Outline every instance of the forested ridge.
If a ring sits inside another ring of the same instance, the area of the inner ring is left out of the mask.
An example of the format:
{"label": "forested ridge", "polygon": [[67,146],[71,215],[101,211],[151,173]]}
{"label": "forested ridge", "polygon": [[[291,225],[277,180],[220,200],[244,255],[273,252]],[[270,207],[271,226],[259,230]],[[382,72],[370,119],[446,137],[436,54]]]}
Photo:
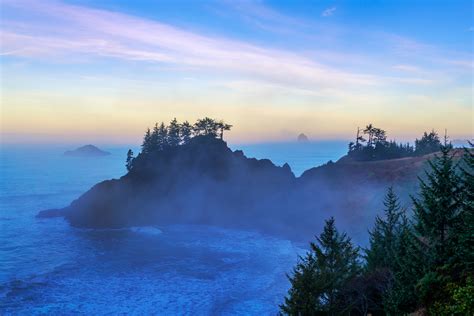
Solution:
{"label": "forested ridge", "polygon": [[382,216],[377,216],[374,226],[370,231],[370,242],[366,249],[358,248],[346,234],[337,231],[334,218],[328,219],[322,233],[310,245],[310,250],[299,261],[289,277],[291,288],[281,307],[282,314],[295,315],[400,315],[415,313],[419,315],[474,315],[474,153],[467,148],[461,161],[453,159],[453,148],[446,140],[439,148],[441,152],[428,162],[430,167],[423,179],[419,177],[419,191],[412,194],[412,210],[404,209],[392,187],[388,188],[384,201],[384,211]]}

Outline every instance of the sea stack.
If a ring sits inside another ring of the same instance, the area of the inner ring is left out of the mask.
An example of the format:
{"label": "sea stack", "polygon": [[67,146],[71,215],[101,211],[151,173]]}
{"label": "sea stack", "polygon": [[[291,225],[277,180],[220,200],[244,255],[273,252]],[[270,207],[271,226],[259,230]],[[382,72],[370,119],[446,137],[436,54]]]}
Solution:
{"label": "sea stack", "polygon": [[309,140],[307,136],[303,133],[302,133],[298,135],[297,140],[299,142],[308,142]]}
{"label": "sea stack", "polygon": [[93,145],[89,144],[70,151],[67,151],[63,154],[66,156],[87,157],[93,157],[106,156],[110,155],[110,152],[104,151]]}

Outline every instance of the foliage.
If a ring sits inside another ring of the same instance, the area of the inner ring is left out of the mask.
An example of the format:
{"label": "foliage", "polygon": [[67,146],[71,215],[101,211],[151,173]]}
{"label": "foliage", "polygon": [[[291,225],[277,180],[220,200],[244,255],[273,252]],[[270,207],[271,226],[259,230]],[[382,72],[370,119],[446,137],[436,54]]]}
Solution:
{"label": "foliage", "polygon": [[375,224],[373,230],[369,232],[370,238],[370,247],[366,251],[367,268],[370,270],[374,270],[378,268],[388,268],[392,271],[396,255],[397,240],[400,228],[403,211],[392,187],[390,187],[387,191],[384,202],[385,210],[384,209],[385,219],[377,216],[375,220]]}
{"label": "foliage", "polygon": [[[323,233],[302,264],[290,279],[292,287],[282,309],[285,313],[301,315],[313,314],[317,311],[329,314],[338,314],[365,315],[370,312],[374,314],[401,315],[426,312],[430,315],[474,315],[474,155],[472,149],[466,149],[461,163],[455,161],[452,147],[446,140],[440,148],[441,153],[428,162],[429,168],[424,178],[419,180],[420,186],[418,195],[412,198],[413,204],[412,224],[401,207],[392,188],[388,189],[384,202],[384,217],[377,216],[374,227],[370,232],[370,244],[366,252],[366,265],[362,273],[356,273],[349,277],[344,272],[327,268],[326,257],[321,257],[319,249],[327,249],[331,238],[322,238],[329,235],[331,224],[328,222]],[[364,130],[367,140],[358,134],[356,143],[350,147],[354,150],[375,150],[379,143],[384,145],[384,132],[370,125]],[[437,135],[433,131],[417,142],[417,148],[424,153],[435,148],[437,143]],[[310,279],[315,278],[310,291],[304,290],[297,281],[302,273]],[[303,293],[314,309],[301,310],[295,293]],[[340,283],[332,283],[327,280],[336,280]],[[306,265],[314,260],[314,266]],[[332,288],[321,286],[331,284]]]}
{"label": "foliage", "polygon": [[428,154],[439,151],[442,144],[441,143],[438,134],[433,130],[429,133],[425,132],[420,140],[416,139],[415,142],[415,149],[416,147],[414,154],[418,156],[420,156]]}
{"label": "foliage", "polygon": [[348,155],[355,160],[364,161],[389,159],[400,158],[412,155],[414,151],[413,147],[408,144],[399,144],[394,141],[387,141],[386,131],[385,131],[370,124],[362,131],[366,138],[365,138],[360,134],[361,130],[358,129],[355,143],[353,142],[349,143],[349,148]]}
{"label": "foliage", "polygon": [[365,129],[361,130],[358,128],[355,142],[350,142],[349,145],[348,155],[355,160],[362,161],[393,159],[414,156],[420,156],[439,151],[441,144],[438,135],[434,130],[429,133],[425,132],[420,140],[416,139],[415,142],[415,148],[408,143],[404,144],[393,141],[387,141],[386,131],[369,124]]}
{"label": "foliage", "polygon": [[341,295],[348,282],[356,277],[360,270],[358,259],[359,258],[358,249],[353,246],[350,238],[344,233],[339,233],[336,228],[334,219],[330,218],[326,223],[322,233],[316,238],[316,242],[309,243],[311,250],[307,253],[305,258],[301,258],[300,261],[289,278],[292,285],[285,300],[285,304],[280,307],[283,313],[291,315],[311,315],[324,312],[330,315],[338,315],[351,308],[343,303]]}
{"label": "foliage", "polygon": [[131,170],[133,167],[133,162],[134,158],[133,156],[134,154],[132,150],[130,148],[127,153],[126,163],[126,167],[127,171],[131,171]]}
{"label": "foliage", "polygon": [[159,124],[155,124],[152,131],[148,128],[144,136],[142,146],[142,154],[145,154],[156,151],[163,150],[168,147],[174,147],[188,143],[194,136],[208,136],[223,139],[223,132],[231,129],[232,125],[227,124],[221,120],[220,122],[207,117],[203,119],[200,119],[193,125],[186,121],[180,125],[175,117],[168,126],[163,123]]}

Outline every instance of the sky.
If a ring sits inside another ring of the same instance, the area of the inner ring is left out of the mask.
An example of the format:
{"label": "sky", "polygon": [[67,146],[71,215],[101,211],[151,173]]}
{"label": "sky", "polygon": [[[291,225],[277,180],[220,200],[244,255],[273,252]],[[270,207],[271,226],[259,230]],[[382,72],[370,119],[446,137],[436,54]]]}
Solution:
{"label": "sky", "polygon": [[474,138],[473,86],[474,10],[471,1],[408,0],[390,1],[241,1],[221,0],[199,1],[176,1],[0,0],[0,57],[1,143],[94,143],[139,144],[146,128],[162,121],[168,122],[175,117],[181,121],[208,116],[224,120],[234,126],[226,138],[232,143],[245,143],[294,140],[301,131],[314,140],[351,139],[358,127],[371,123],[386,130],[390,138],[402,141],[411,140],[432,129],[442,132],[446,129],[452,139]]}

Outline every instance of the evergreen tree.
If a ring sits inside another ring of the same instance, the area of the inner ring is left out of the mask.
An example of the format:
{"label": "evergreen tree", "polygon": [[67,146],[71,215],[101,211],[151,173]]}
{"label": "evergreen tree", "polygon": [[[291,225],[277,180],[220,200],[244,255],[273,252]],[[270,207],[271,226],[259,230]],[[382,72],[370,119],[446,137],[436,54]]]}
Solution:
{"label": "evergreen tree", "polygon": [[154,151],[158,149],[160,149],[159,144],[160,143],[159,128],[158,123],[155,123],[153,130],[151,134],[150,140],[151,146],[150,151]]}
{"label": "evergreen tree", "polygon": [[288,276],[292,286],[289,291],[284,304],[280,306],[282,313],[289,315],[314,315],[318,311],[324,310],[321,302],[317,299],[317,295],[323,291],[316,281],[318,279],[317,268],[314,253],[308,251],[305,257],[299,257],[299,260],[297,264],[293,269],[292,276]]}
{"label": "evergreen tree", "polygon": [[232,125],[230,125],[221,120],[217,124],[217,126],[219,130],[219,136],[222,141],[223,139],[223,135],[224,131],[229,131],[232,127]]}
{"label": "evergreen tree", "polygon": [[421,244],[413,233],[413,229],[404,213],[401,216],[401,220],[395,255],[393,259],[393,284],[388,292],[384,297],[384,309],[387,314],[392,315],[401,315],[411,313],[415,311],[419,304],[416,288],[418,281],[423,275],[425,271],[423,262],[424,260],[423,253],[421,249]]}
{"label": "evergreen tree", "polygon": [[188,143],[192,136],[192,126],[188,123],[190,122],[186,121],[180,125],[180,137],[183,144],[184,144]]}
{"label": "evergreen tree", "polygon": [[439,151],[441,146],[442,145],[438,135],[433,129],[430,133],[425,132],[420,140],[416,139],[415,142],[415,154],[419,156]]}
{"label": "evergreen tree", "polygon": [[457,264],[460,270],[459,275],[471,274],[474,278],[474,159],[473,144],[470,143],[471,149],[464,149],[464,154],[461,167],[460,166],[461,178],[461,184],[462,188],[461,193],[461,210],[460,219],[456,228],[458,240],[457,239],[456,255],[452,260],[453,264]]}
{"label": "evergreen tree", "polygon": [[151,150],[152,145],[151,132],[149,128],[148,128],[144,136],[143,142],[142,145],[142,153],[149,153]]}
{"label": "evergreen tree", "polygon": [[461,190],[461,212],[459,216],[459,220],[456,225],[455,229],[456,233],[456,242],[455,255],[451,258],[450,262],[454,277],[463,279],[470,274],[470,277],[474,279],[474,151],[473,153],[474,145],[470,143],[471,149],[465,148],[461,166],[460,168]]}
{"label": "evergreen tree", "polygon": [[133,162],[134,158],[133,156],[134,154],[132,150],[130,148],[127,153],[126,163],[126,167],[127,171],[131,171],[131,170],[133,167]]}
{"label": "evergreen tree", "polygon": [[157,126],[157,134],[156,145],[159,150],[162,150],[168,146],[169,144],[168,129],[164,123],[162,122],[158,128]]}
{"label": "evergreen tree", "polygon": [[369,232],[370,238],[370,247],[366,251],[367,266],[368,270],[374,270],[378,268],[387,268],[393,271],[393,265],[396,254],[397,240],[399,233],[401,216],[403,212],[397,197],[391,186],[388,190],[383,203],[385,207],[384,214],[384,218],[377,216],[375,220],[375,224],[373,230]]}
{"label": "evergreen tree", "polygon": [[219,126],[217,122],[210,118],[206,117],[202,119],[198,119],[193,128],[195,135],[210,135],[216,137],[218,132]]}
{"label": "evergreen tree", "polygon": [[170,123],[169,127],[168,128],[168,144],[171,146],[177,146],[179,145],[181,141],[180,134],[180,126],[177,121],[175,117]]}
{"label": "evergreen tree", "polygon": [[417,293],[423,304],[428,310],[437,304],[446,300],[446,289],[449,282],[458,278],[456,270],[452,264],[453,258],[456,258],[456,251],[459,247],[460,233],[459,226],[462,219],[461,204],[462,197],[460,187],[461,180],[456,172],[457,166],[454,162],[451,152],[452,147],[445,138],[444,144],[441,148],[441,156],[435,156],[434,161],[428,161],[432,172],[426,173],[427,181],[420,180],[421,191],[418,198],[413,198],[415,221],[415,229],[418,240],[422,243],[426,273],[417,283]]}
{"label": "evergreen tree", "polygon": [[311,250],[295,269],[293,275],[289,278],[292,285],[284,304],[281,307],[282,312],[292,315],[313,315],[320,312],[325,312],[329,315],[336,315],[341,313],[347,306],[341,304],[340,295],[345,285],[357,275],[359,271],[358,258],[358,249],[353,246],[349,237],[345,233],[341,234],[336,230],[334,218],[330,218],[326,223],[323,231],[317,239],[315,243],[310,244]]}
{"label": "evergreen tree", "polygon": [[418,235],[424,243],[426,250],[429,255],[427,264],[432,267],[437,267],[446,263],[453,254],[452,246],[457,232],[453,229],[460,219],[461,193],[459,186],[461,181],[456,172],[456,165],[453,160],[451,152],[452,146],[446,142],[441,148],[441,156],[435,156],[434,160],[428,161],[431,171],[426,173],[427,180],[420,179],[420,193],[418,198],[413,198],[415,221],[416,223],[415,228]]}

